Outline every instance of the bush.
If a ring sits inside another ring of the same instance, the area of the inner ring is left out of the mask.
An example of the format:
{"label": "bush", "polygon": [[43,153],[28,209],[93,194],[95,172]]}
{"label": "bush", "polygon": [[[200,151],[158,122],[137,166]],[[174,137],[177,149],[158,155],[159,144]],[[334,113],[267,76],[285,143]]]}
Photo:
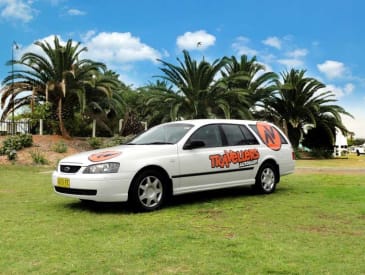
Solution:
{"label": "bush", "polygon": [[111,138],[104,138],[104,139],[96,137],[88,138],[87,140],[89,145],[94,149],[98,149],[102,148],[111,147],[117,146],[128,142],[134,138],[136,136],[132,135],[128,136],[125,137],[116,135]]}
{"label": "bush", "polygon": [[101,139],[96,137],[91,137],[93,138],[88,138],[87,140],[89,144],[93,149],[97,149],[101,148],[102,144],[102,140]]}
{"label": "bush", "polygon": [[23,148],[27,147],[31,147],[33,143],[32,135],[28,134],[21,134],[19,135],[11,136],[4,140],[3,143],[2,147],[0,149],[0,155],[7,155],[9,160],[15,160],[17,156],[17,151]]}
{"label": "bush", "polygon": [[67,148],[68,149],[66,144],[62,141],[60,141],[56,143],[52,146],[52,150],[55,152],[59,153],[63,153],[67,152]]}
{"label": "bush", "polygon": [[17,151],[15,150],[8,150],[4,153],[7,155],[8,160],[13,161],[15,161],[17,158]]}
{"label": "bush", "polygon": [[333,152],[331,150],[315,148],[316,149],[312,149],[312,152],[311,150],[310,154],[313,158],[322,159],[329,159],[333,158]]}
{"label": "bush", "polygon": [[33,160],[33,163],[37,164],[44,165],[49,163],[47,159],[44,156],[39,150],[33,150],[35,151],[30,151],[30,154]]}

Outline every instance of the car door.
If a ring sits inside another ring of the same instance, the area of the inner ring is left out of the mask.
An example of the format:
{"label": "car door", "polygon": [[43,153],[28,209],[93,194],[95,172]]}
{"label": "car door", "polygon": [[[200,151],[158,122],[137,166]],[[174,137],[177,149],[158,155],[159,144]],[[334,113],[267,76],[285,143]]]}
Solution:
{"label": "car door", "polygon": [[[240,140],[242,144],[234,144],[234,139],[224,133],[226,127],[228,132],[232,126],[226,126],[222,124],[210,124],[200,128],[193,133],[186,143],[184,147],[179,148],[179,164],[180,174],[172,177],[179,178],[179,185],[174,187],[175,194],[220,188],[232,186],[241,185],[246,182],[252,184],[252,172],[253,168],[252,163],[257,163],[258,155],[257,149],[251,148],[253,145],[244,144],[244,137],[238,125],[233,128],[238,131],[234,135],[238,133],[241,135],[234,138]],[[189,148],[188,144],[197,144],[197,148]]]}

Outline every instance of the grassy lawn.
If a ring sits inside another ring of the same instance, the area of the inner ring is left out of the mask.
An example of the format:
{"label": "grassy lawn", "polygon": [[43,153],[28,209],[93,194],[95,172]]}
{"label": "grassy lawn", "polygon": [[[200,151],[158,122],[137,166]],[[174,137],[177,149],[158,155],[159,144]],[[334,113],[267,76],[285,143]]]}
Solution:
{"label": "grassy lawn", "polygon": [[[268,196],[254,195],[246,188],[196,194],[178,197],[171,205],[152,213],[136,214],[130,213],[124,204],[99,204],[85,205],[76,200],[59,197],[53,193],[50,181],[50,174],[45,168],[10,166],[1,166],[0,171],[0,274],[165,274],[361,274],[365,274],[365,175],[295,174],[282,178],[276,193]],[[327,163],[317,161],[315,165],[327,166]],[[297,162],[304,167],[312,164]]]}
{"label": "grassy lawn", "polygon": [[345,168],[354,169],[361,168],[365,170],[365,155],[357,156],[354,154],[349,154],[347,157],[321,160],[298,160],[296,163],[296,167],[313,167],[340,168]]}

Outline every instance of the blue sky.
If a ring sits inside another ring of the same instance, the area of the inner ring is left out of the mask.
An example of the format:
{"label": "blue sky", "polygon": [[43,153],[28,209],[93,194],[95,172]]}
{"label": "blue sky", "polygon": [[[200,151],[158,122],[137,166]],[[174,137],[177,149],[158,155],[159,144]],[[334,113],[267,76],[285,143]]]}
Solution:
{"label": "blue sky", "polygon": [[183,49],[187,49],[194,58],[213,61],[224,56],[238,56],[245,54],[250,57],[255,56],[267,69],[278,73],[294,68],[307,70],[307,75],[314,77],[326,84],[327,90],[331,90],[338,101],[337,103],[355,116],[354,120],[347,117],[342,118],[350,131],[354,131],[356,138],[365,138],[365,36],[363,35],[365,2],[361,0],[308,0],[304,1],[294,0],[245,0],[227,0],[223,1],[207,0],[103,0],[74,1],[68,0],[0,0],[0,81],[11,71],[5,64],[11,57],[13,41],[20,47],[14,51],[15,57],[19,57],[23,52],[35,50],[33,43],[38,40],[52,41],[55,34],[62,42],[71,39],[81,42],[88,50],[84,57],[103,62],[111,69],[119,73],[122,81],[134,87],[138,87],[157,80],[153,77],[161,74],[158,58],[174,64],[177,57],[181,57]]}

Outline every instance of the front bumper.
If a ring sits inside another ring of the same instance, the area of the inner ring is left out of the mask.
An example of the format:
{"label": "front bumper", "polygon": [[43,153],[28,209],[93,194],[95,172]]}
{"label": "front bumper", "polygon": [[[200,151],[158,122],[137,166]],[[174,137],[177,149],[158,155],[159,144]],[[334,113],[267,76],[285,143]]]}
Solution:
{"label": "front bumper", "polygon": [[[63,196],[81,199],[84,200],[89,200],[103,202],[122,202],[128,200],[128,191],[132,178],[129,173],[92,174],[88,174],[76,173],[77,174],[63,173],[55,170],[52,175],[52,184],[56,193]],[[69,186],[58,186],[58,178],[69,179]]]}

